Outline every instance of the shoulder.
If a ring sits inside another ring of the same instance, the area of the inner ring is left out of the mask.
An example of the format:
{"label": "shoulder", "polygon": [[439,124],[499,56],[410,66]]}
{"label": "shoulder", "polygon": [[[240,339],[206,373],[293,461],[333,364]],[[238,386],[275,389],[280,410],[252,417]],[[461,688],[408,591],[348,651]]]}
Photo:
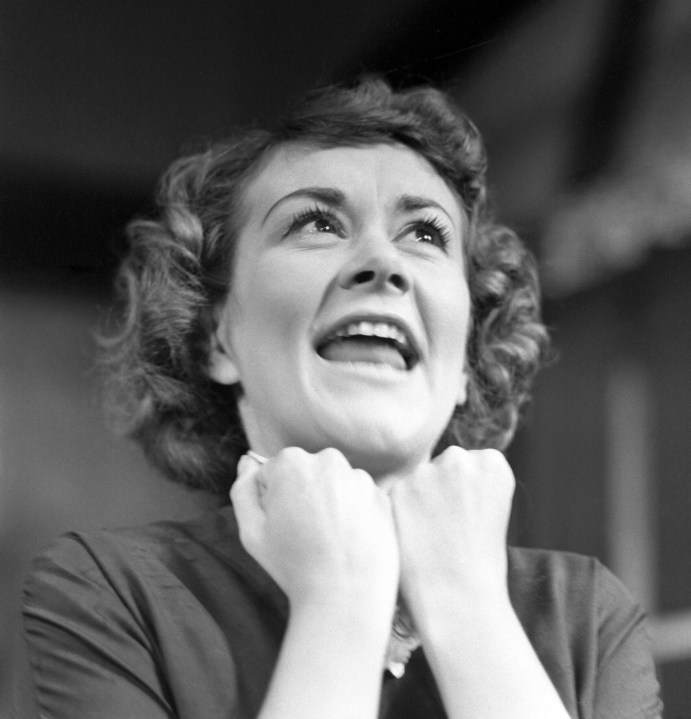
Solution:
{"label": "shoulder", "polygon": [[510,546],[508,550],[509,562],[511,570],[518,575],[526,577],[547,576],[553,576],[565,579],[568,577],[577,576],[581,578],[590,574],[595,571],[595,567],[602,566],[597,558],[573,552],[524,547]]}
{"label": "shoulder", "polygon": [[644,612],[620,580],[596,558],[568,552],[510,547],[509,552],[509,587],[516,611],[527,621],[547,618],[562,623],[576,631],[602,635],[615,618],[623,622],[640,623],[644,618]]}
{"label": "shoulder", "polygon": [[568,707],[587,708],[586,716],[629,716],[658,717],[661,706],[645,613],[620,580],[596,558],[565,552],[511,547],[509,551],[509,587],[514,608],[537,653]]}
{"label": "shoulder", "polygon": [[621,581],[595,557],[570,552],[509,547],[509,582],[512,593],[518,603],[527,595],[533,601],[540,599],[570,607],[571,612],[581,611],[586,613],[597,612],[591,619],[602,620],[608,612],[624,609],[641,616],[643,612]]}
{"label": "shoulder", "polygon": [[[221,707],[234,707],[245,701],[257,706],[273,664],[285,622],[286,604],[280,590],[240,545],[232,509],[226,508],[187,522],[164,522],[138,528],[71,533],[62,537],[35,560],[25,583],[23,601],[24,632],[33,683],[40,702],[60,708],[60,716],[121,716],[120,707],[127,701],[139,708],[131,716],[172,716],[172,707],[194,707],[194,713],[179,715],[216,716]],[[256,693],[241,697],[237,687],[251,675],[258,676]]]}
{"label": "shoulder", "polygon": [[172,563],[175,555],[183,542],[190,547],[199,548],[199,544],[194,537],[188,537],[184,523],[164,522],[137,528],[94,530],[67,533],[53,541],[47,549],[33,560],[26,582],[27,591],[51,575],[54,583],[58,583],[71,577],[80,577],[85,584],[105,585],[131,574],[146,573],[147,568],[161,570]]}
{"label": "shoulder", "polygon": [[229,561],[242,556],[235,519],[231,509],[225,508],[185,521],[163,521],[137,527],[92,530],[67,533],[58,538],[41,554],[32,561],[33,572],[52,565],[57,565],[90,572],[96,566],[106,573],[122,564],[155,563],[163,565],[174,565],[181,555],[194,556],[213,553],[215,547],[222,545]]}
{"label": "shoulder", "polygon": [[235,586],[242,585],[261,593],[276,593],[275,585],[240,544],[236,521],[231,508],[226,507],[185,522],[160,522],[140,527],[69,533],[59,538],[44,552],[34,559],[24,585],[24,609],[39,604],[54,604],[60,600],[71,601],[78,597],[82,603],[91,595],[97,603],[112,600],[136,613],[161,601],[176,601],[183,593],[199,596],[208,584],[219,584],[229,591]]}

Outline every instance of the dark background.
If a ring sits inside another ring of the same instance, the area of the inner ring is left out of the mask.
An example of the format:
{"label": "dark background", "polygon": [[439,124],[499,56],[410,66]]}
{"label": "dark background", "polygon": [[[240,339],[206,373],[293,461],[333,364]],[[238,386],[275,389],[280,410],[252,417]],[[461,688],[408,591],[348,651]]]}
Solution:
{"label": "dark background", "polygon": [[307,88],[373,71],[385,74],[398,87],[428,81],[445,86],[485,132],[490,156],[490,180],[502,219],[517,229],[538,256],[545,284],[545,312],[562,359],[544,374],[510,455],[519,481],[512,532],[514,542],[593,553],[614,568],[653,616],[653,631],[668,717],[691,717],[691,547],[687,517],[691,501],[691,443],[686,439],[691,418],[691,323],[691,5],[685,0],[351,0],[347,3],[232,0],[163,1],[2,0],[0,16],[0,715],[5,716],[22,578],[30,559],[61,531],[127,524],[193,513],[207,500],[168,484],[147,468],[137,449],[111,436],[101,418],[92,333],[109,306],[113,268],[123,247],[123,225],[135,214],[149,210],[156,178],[173,157],[200,139],[222,135],[234,126],[266,122]]}

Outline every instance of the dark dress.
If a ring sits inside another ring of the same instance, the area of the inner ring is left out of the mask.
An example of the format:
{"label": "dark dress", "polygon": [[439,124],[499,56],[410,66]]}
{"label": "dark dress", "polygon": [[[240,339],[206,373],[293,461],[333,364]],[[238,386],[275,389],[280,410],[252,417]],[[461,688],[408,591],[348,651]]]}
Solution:
{"label": "dark dress", "polygon": [[[28,683],[41,717],[76,719],[250,718],[257,715],[266,692],[287,622],[288,607],[285,595],[240,545],[232,508],[226,507],[189,522],[163,522],[141,528],[68,535],[35,561],[24,590],[24,621],[30,668]],[[586,719],[658,718],[661,708],[643,614],[617,580],[596,560],[573,554],[509,548],[509,586],[515,610],[571,716]],[[388,719],[429,719],[446,716],[422,649],[412,655],[404,677],[396,679],[384,671],[380,717]]]}

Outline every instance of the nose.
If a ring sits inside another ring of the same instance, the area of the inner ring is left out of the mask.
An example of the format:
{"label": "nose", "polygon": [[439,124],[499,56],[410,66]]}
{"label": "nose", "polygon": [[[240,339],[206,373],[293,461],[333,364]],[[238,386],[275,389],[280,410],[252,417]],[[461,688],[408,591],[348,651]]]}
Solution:
{"label": "nose", "polygon": [[396,248],[388,238],[367,240],[360,246],[355,254],[343,267],[339,275],[339,285],[344,289],[352,290],[357,289],[379,291],[386,291],[403,294],[410,289],[411,281],[408,271]]}

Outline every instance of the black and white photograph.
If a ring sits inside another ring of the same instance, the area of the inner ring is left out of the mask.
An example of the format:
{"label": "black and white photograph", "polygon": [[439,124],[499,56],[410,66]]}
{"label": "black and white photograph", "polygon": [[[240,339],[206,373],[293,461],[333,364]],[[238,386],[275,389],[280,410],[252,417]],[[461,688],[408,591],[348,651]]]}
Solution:
{"label": "black and white photograph", "polygon": [[686,0],[284,0],[1,1],[0,6],[0,718],[18,719],[691,719],[691,75],[691,4]]}

